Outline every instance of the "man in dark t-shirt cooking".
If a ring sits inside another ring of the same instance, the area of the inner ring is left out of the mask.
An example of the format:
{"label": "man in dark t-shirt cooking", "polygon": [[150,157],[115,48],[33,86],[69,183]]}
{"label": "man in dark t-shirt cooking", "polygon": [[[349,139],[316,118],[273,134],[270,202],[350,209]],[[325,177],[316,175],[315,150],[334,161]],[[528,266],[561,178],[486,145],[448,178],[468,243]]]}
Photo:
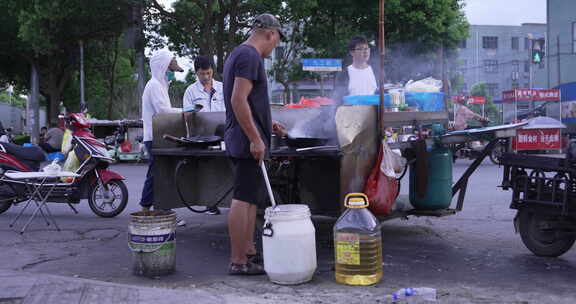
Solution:
{"label": "man in dark t-shirt cooking", "polygon": [[226,112],[226,129],[224,137],[228,154],[234,166],[234,192],[228,219],[229,231],[231,246],[231,255],[229,273],[236,275],[245,275],[264,274],[263,266],[256,261],[256,251],[253,240],[255,225],[257,206],[266,202],[267,194],[259,163],[269,156],[271,135],[273,130],[279,135],[285,135],[284,126],[272,121],[267,86],[267,81],[263,58],[268,57],[283,35],[280,24],[274,16],[269,14],[262,14],[255,18],[250,36],[246,41],[231,52],[225,63],[223,76],[224,80],[223,87]]}

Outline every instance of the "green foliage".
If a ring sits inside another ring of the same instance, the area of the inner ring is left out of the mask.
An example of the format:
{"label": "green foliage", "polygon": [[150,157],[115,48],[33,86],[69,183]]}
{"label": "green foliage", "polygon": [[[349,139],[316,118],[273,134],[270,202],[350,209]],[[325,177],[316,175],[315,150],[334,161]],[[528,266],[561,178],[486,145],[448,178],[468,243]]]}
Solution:
{"label": "green foliage", "polygon": [[[482,82],[474,85],[470,91],[470,96],[481,96],[486,98],[486,104],[484,105],[485,117],[489,118],[491,122],[490,125],[497,125],[502,123],[502,117],[501,112],[498,106],[493,103],[493,97],[489,96],[486,88],[486,83]],[[469,108],[476,113],[481,114],[482,110],[482,105],[469,105]]]}
{"label": "green foliage", "polygon": [[[457,46],[457,42],[467,37],[468,33],[468,24],[462,11],[462,0],[386,0],[385,7],[386,70],[387,79],[391,81],[404,81],[410,78],[429,76],[434,70],[434,66],[427,66],[428,62],[435,57],[435,51],[444,45],[447,53]],[[318,0],[318,5],[311,16],[305,31],[307,45],[314,49],[318,57],[349,58],[346,46],[351,36],[364,35],[376,47],[378,42],[379,1],[369,0],[356,0],[352,6],[348,0]],[[373,62],[378,64],[378,53],[373,51],[372,58]]]}
{"label": "green foliage", "polygon": [[24,108],[26,107],[26,99],[21,97],[17,94],[12,93],[11,97],[9,93],[5,91],[1,91],[0,94],[0,102],[11,103],[9,104],[15,105],[19,107]]}
{"label": "green foliage", "polygon": [[3,38],[0,50],[0,75],[5,81],[29,88],[30,65],[36,62],[40,75],[40,93],[47,97],[49,120],[55,120],[58,113],[58,107],[63,93],[78,66],[79,54],[79,41],[84,41],[86,45],[93,41],[105,41],[120,35],[129,24],[132,7],[136,0],[101,0],[97,1],[67,0],[36,1],[32,0],[3,0],[0,4],[3,13],[0,16],[0,29]]}

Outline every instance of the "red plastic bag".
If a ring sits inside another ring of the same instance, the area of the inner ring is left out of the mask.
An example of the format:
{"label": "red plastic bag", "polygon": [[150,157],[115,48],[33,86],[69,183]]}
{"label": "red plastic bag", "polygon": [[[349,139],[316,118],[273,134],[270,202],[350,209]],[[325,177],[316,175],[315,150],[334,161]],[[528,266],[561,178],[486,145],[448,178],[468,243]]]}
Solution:
{"label": "red plastic bag", "polygon": [[121,152],[131,152],[132,150],[132,144],[129,140],[125,140],[121,145],[120,148]]}
{"label": "red plastic bag", "polygon": [[365,185],[364,193],[368,196],[369,202],[369,209],[375,216],[386,216],[390,215],[399,191],[398,186],[398,182],[395,178],[386,176],[381,170],[380,168],[383,156],[383,149],[381,145],[379,153],[378,160],[371,172]]}

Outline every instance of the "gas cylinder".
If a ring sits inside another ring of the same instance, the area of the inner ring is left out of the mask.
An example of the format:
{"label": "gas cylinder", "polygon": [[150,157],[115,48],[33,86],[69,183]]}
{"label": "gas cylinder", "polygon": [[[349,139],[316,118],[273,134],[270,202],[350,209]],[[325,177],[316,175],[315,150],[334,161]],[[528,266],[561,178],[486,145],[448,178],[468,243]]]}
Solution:
{"label": "gas cylinder", "polygon": [[452,199],[452,173],[453,157],[450,149],[439,144],[435,144],[431,150],[427,151],[428,162],[427,173],[428,174],[426,191],[424,196],[420,197],[416,191],[416,178],[417,172],[413,164],[410,169],[410,177],[409,198],[412,205],[415,209],[426,210],[430,210],[445,209],[449,207]]}
{"label": "gas cylinder", "polygon": [[343,213],[338,220],[333,228],[334,234],[335,262],[335,278],[338,283],[349,285],[370,285],[378,283],[381,279],[383,274],[382,263],[382,251],[381,228],[380,222],[376,218],[367,208],[369,204],[367,196],[362,193],[351,193],[346,196],[344,204],[347,209]]}

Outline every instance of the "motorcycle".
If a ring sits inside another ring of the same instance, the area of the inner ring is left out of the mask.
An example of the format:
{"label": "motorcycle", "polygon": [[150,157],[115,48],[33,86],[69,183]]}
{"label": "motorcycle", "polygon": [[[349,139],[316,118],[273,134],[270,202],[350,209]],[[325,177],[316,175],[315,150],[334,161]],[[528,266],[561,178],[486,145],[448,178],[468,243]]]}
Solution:
{"label": "motorcycle", "polygon": [[[109,165],[113,160],[109,156],[105,145],[96,139],[89,129],[90,125],[82,113],[71,113],[63,117],[66,126],[71,132],[71,140],[72,148],[68,154],[68,158],[75,157],[79,160],[80,164],[74,172],[81,175],[68,183],[56,182],[58,183],[49,195],[47,201],[55,203],[66,203],[77,213],[73,205],[80,203],[80,199],[87,199],[91,209],[96,215],[109,218],[120,214],[126,207],[128,200],[128,190],[121,175],[108,169]],[[24,190],[26,185],[21,181],[11,179],[5,176],[5,172],[9,170],[24,172],[31,172],[38,171],[46,156],[39,146],[23,147],[17,145],[2,143],[0,147],[0,214],[8,210],[11,206],[29,200],[28,192]]]}

